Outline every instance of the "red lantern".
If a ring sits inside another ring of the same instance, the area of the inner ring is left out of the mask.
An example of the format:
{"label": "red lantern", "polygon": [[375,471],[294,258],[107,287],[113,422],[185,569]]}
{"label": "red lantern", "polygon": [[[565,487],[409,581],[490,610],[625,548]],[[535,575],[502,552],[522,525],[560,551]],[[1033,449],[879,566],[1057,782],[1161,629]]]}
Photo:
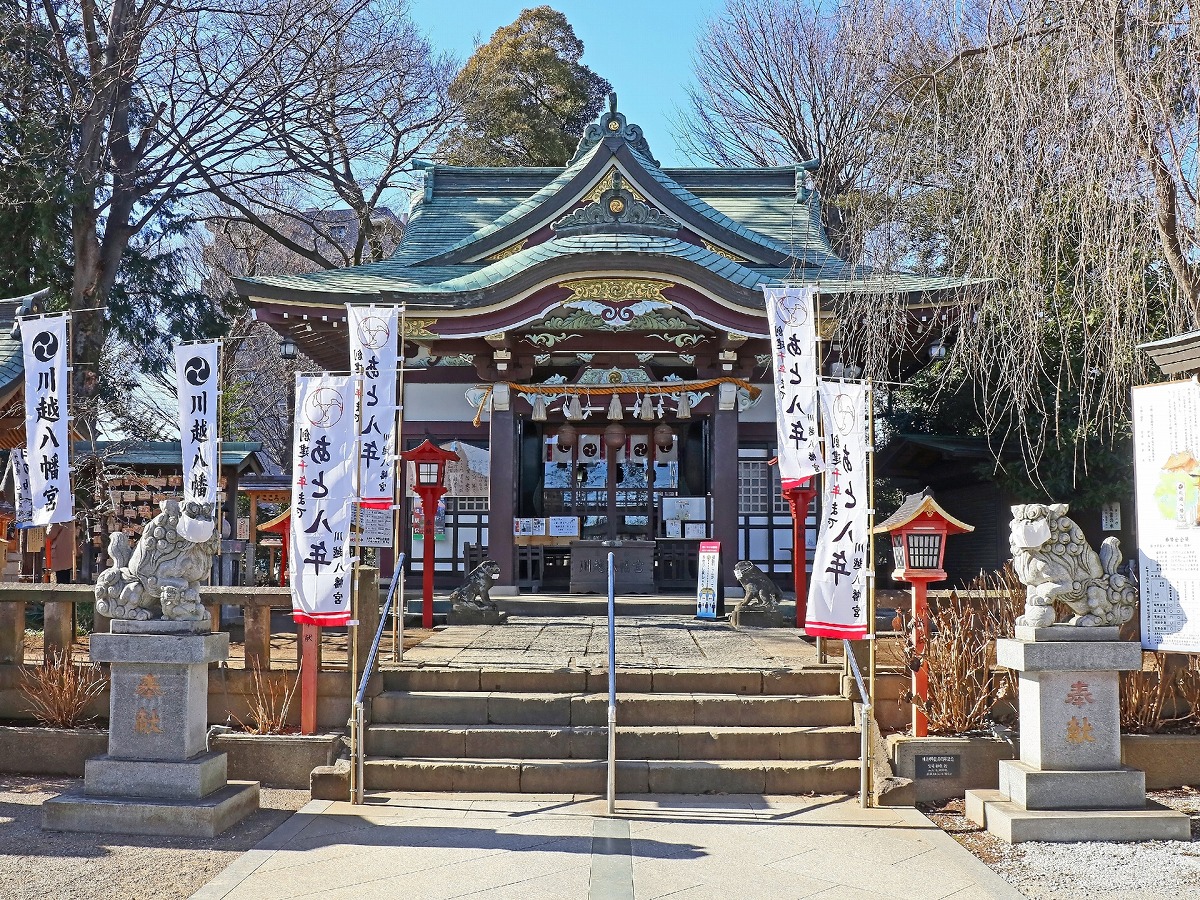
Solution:
{"label": "red lantern", "polygon": [[432,628],[434,559],[433,524],[439,499],[447,492],[444,483],[446,463],[460,459],[456,453],[444,450],[426,439],[417,447],[401,454],[402,460],[415,464],[415,483],[412,487],[421,499],[424,520],[423,539],[423,588],[422,623],[425,628]]}
{"label": "red lantern", "polygon": [[[907,496],[893,515],[875,527],[874,533],[890,533],[896,565],[893,576],[896,580],[912,582],[913,586],[913,605],[914,651],[918,658],[922,656],[929,631],[927,596],[928,583],[943,580],[947,577],[943,567],[946,536],[970,532],[975,528],[949,515],[935,500],[927,487],[923,492]],[[928,676],[923,662],[913,674],[913,694],[923,700],[928,700]],[[915,702],[913,708],[913,736],[927,736],[928,722],[924,713]]]}

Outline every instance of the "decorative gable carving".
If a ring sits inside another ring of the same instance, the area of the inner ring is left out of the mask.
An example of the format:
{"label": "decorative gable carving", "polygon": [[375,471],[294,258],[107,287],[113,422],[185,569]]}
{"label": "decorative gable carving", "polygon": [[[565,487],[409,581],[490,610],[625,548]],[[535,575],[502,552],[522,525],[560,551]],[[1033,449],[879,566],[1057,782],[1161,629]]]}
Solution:
{"label": "decorative gable carving", "polygon": [[617,111],[617,97],[615,92],[608,93],[609,111],[602,116],[598,124],[594,123],[588,126],[580,140],[576,151],[568,165],[572,165],[584,156],[594,147],[609,137],[619,137],[627,143],[630,148],[652,162],[657,168],[660,164],[651,152],[641,128],[634,124],[628,124],[625,116]]}
{"label": "decorative gable carving", "polygon": [[551,227],[557,237],[585,234],[610,233],[634,233],[675,237],[681,226],[677,220],[639,200],[625,184],[620,172],[614,171],[612,175],[612,187],[602,192],[598,200],[580,208],[553,223]]}

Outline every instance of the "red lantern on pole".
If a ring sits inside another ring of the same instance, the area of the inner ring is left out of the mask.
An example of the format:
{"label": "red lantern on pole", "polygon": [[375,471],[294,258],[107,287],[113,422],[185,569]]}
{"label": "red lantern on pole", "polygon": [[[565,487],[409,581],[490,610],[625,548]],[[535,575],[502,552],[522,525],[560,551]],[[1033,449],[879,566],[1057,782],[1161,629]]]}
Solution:
{"label": "red lantern on pole", "polygon": [[911,582],[913,586],[912,620],[914,650],[919,663],[912,676],[912,687],[914,698],[912,722],[914,736],[926,736],[928,732],[928,719],[916,700],[926,701],[928,697],[928,676],[923,657],[929,632],[927,589],[928,583],[945,580],[947,576],[943,567],[946,536],[974,531],[974,527],[954,518],[935,502],[930,489],[926,488],[923,492],[908,495],[893,515],[875,527],[874,533],[890,533],[896,566],[893,575],[894,580]]}
{"label": "red lantern on pole", "polygon": [[413,488],[421,500],[424,525],[422,532],[423,544],[423,586],[422,625],[427,629],[433,627],[434,524],[438,502],[446,492],[445,481],[445,466],[450,461],[458,461],[458,456],[453,452],[444,450],[426,439],[418,447],[400,454],[405,462],[413,463],[415,472]]}
{"label": "red lantern on pole", "polygon": [[[808,512],[818,491],[813,478],[802,480],[797,486],[781,491],[788,503],[793,525],[793,573],[796,613],[796,628],[803,629],[806,620],[808,591],[807,584],[807,531],[806,524]],[[769,465],[778,465],[778,457],[769,460]]]}

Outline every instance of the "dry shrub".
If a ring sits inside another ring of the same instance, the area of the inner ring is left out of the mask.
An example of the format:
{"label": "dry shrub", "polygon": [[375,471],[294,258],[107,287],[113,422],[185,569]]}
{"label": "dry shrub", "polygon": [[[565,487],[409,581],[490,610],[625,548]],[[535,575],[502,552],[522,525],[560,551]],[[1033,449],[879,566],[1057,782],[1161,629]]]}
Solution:
{"label": "dry shrub", "polygon": [[92,663],[76,663],[68,652],[54,651],[42,665],[22,670],[21,690],[30,703],[34,717],[44,725],[61,728],[74,728],[91,723],[95,717],[85,715],[86,707],[104,691],[107,681],[102,668]]}
{"label": "dry shrub", "polygon": [[[958,734],[986,728],[998,703],[1004,699],[1015,700],[1015,673],[995,669],[995,639],[1012,635],[1015,620],[1024,605],[1024,589],[1009,567],[993,573],[982,573],[965,588],[953,591],[947,599],[940,599],[930,613],[930,631],[923,656],[928,678],[928,698],[923,704],[909,693],[901,698],[920,704],[929,720],[929,731],[933,734]],[[915,651],[910,622],[906,622],[905,661],[911,671],[922,661]]]}
{"label": "dry shrub", "polygon": [[264,678],[260,670],[251,670],[253,694],[247,701],[249,711],[248,722],[234,714],[230,714],[243,731],[254,734],[280,734],[288,728],[287,719],[291,703],[299,684],[301,670],[297,669],[295,681],[289,686],[284,678]]}
{"label": "dry shrub", "polygon": [[1176,654],[1155,653],[1153,657],[1153,669],[1120,673],[1119,691],[1122,731],[1128,733],[1152,733],[1190,731],[1200,727],[1200,659],[1195,656],[1182,657]]}

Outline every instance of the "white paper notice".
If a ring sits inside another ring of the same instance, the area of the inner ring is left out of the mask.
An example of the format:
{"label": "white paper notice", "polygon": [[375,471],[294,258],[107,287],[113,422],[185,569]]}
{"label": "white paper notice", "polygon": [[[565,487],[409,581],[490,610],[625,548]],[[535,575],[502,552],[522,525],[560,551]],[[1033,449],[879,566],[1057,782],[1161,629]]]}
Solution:
{"label": "white paper notice", "polygon": [[1133,392],[1136,503],[1142,647],[1151,651],[1200,652],[1200,385],[1190,380],[1135,388]]}

